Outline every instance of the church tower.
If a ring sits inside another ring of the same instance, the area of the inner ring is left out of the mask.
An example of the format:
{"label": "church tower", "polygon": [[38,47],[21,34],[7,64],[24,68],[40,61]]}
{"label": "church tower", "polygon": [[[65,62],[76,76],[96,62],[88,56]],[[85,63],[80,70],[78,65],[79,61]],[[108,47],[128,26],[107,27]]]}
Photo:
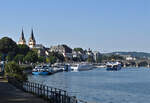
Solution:
{"label": "church tower", "polygon": [[22,30],[21,36],[18,43],[18,44],[22,44],[20,45],[26,44],[26,41],[24,35],[23,28]]}
{"label": "church tower", "polygon": [[29,40],[29,47],[32,48],[36,45],[36,42],[34,36],[33,30],[32,28],[31,35],[31,36]]}

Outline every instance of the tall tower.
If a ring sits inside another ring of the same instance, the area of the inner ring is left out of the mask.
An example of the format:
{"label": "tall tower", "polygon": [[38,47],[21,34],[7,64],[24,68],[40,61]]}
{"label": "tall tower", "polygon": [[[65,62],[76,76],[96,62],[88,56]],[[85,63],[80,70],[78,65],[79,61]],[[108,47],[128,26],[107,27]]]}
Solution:
{"label": "tall tower", "polygon": [[22,44],[20,45],[26,44],[26,39],[25,41],[24,35],[23,28],[22,31],[21,36],[18,43],[18,44]]}
{"label": "tall tower", "polygon": [[29,47],[32,48],[36,45],[36,42],[34,37],[33,28],[31,31],[31,36],[29,40]]}

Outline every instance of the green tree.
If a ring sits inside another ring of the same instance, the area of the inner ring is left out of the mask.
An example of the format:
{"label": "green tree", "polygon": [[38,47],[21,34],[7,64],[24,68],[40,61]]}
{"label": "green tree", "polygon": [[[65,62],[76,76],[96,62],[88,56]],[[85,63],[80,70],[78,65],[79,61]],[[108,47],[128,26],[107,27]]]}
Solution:
{"label": "green tree", "polygon": [[87,61],[90,62],[94,62],[94,58],[93,57],[89,55]]}
{"label": "green tree", "polygon": [[24,55],[20,54],[17,54],[14,59],[16,62],[20,64],[23,63]]}
{"label": "green tree", "polygon": [[64,60],[64,56],[63,55],[58,53],[59,52],[51,52],[49,55],[49,57],[55,58],[56,60],[57,62],[57,60],[63,62]]}
{"label": "green tree", "polygon": [[6,57],[7,62],[8,61],[12,61],[14,58],[16,54],[15,52],[8,52],[8,53]]}
{"label": "green tree", "polygon": [[10,38],[6,37],[2,37],[4,38],[0,39],[0,51],[2,54],[2,60],[6,61],[5,60],[7,56],[7,61],[11,61],[16,54],[18,50],[17,44]]}
{"label": "green tree", "polygon": [[41,63],[45,63],[46,62],[46,58],[44,56],[40,56],[39,58],[38,56],[38,62]]}
{"label": "green tree", "polygon": [[105,60],[109,60],[109,57],[106,55],[102,55],[102,61]]}
{"label": "green tree", "polygon": [[16,43],[17,42],[15,42],[11,39],[7,37],[2,37],[4,38],[0,39],[0,52],[4,54],[9,54],[7,53],[12,52],[17,53],[18,47]]}
{"label": "green tree", "polygon": [[74,48],[74,51],[83,53],[85,51],[81,48]]}
{"label": "green tree", "polygon": [[123,60],[124,58],[122,56],[118,55],[111,55],[109,58],[109,60],[113,60],[111,59],[118,60]]}
{"label": "green tree", "polygon": [[30,50],[30,49],[27,45],[23,44],[24,45],[19,44],[18,47],[18,54],[26,55]]}
{"label": "green tree", "polygon": [[26,56],[25,55],[24,61],[28,63],[36,63],[38,60],[38,54],[37,53],[33,51],[29,51]]}
{"label": "green tree", "polygon": [[2,59],[2,53],[0,53],[0,62]]}
{"label": "green tree", "polygon": [[48,58],[50,63],[52,64],[56,63],[57,59],[55,56],[51,56]]}

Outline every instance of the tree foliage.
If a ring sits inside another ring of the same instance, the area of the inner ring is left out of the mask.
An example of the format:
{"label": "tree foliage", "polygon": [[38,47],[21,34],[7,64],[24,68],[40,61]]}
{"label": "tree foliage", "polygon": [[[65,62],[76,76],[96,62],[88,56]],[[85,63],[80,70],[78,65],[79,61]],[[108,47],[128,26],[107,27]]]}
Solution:
{"label": "tree foliage", "polygon": [[56,63],[57,59],[55,56],[49,56],[47,59],[47,63],[51,63],[52,64]]}
{"label": "tree foliage", "polygon": [[85,51],[81,48],[74,48],[74,51],[83,53]]}
{"label": "tree foliage", "polygon": [[36,52],[32,51],[28,52],[24,59],[25,62],[30,63],[36,63],[38,60],[38,56]]}
{"label": "tree foliage", "polygon": [[30,50],[30,49],[27,45],[23,44],[24,45],[18,45],[18,54],[26,55]]}
{"label": "tree foliage", "polygon": [[24,55],[22,54],[17,54],[14,59],[16,62],[20,64],[21,63],[23,63],[24,57]]}
{"label": "tree foliage", "polygon": [[3,56],[2,53],[0,53],[0,59],[1,61]]}
{"label": "tree foliage", "polygon": [[90,62],[94,62],[94,58],[93,57],[89,55],[87,61]]}
{"label": "tree foliage", "polygon": [[8,53],[6,57],[7,62],[8,61],[12,61],[14,58],[16,54],[15,52],[8,52]]}
{"label": "tree foliage", "polygon": [[113,60],[111,59],[117,60],[121,60],[125,59],[121,56],[119,55],[111,55],[110,57],[109,55],[109,60]]}
{"label": "tree foliage", "polygon": [[63,55],[58,53],[59,52],[52,52],[49,54],[49,58],[50,57],[54,59],[55,57],[56,61],[58,61],[56,60],[63,62],[64,60],[64,56]]}
{"label": "tree foliage", "polygon": [[40,56],[39,58],[38,56],[38,62],[41,63],[45,63],[46,62],[46,58],[44,56]]}
{"label": "tree foliage", "polygon": [[108,55],[110,56],[106,55],[102,55],[102,60],[124,60],[124,58],[122,56],[118,55]]}
{"label": "tree foliage", "polygon": [[12,62],[8,62],[5,66],[5,75],[10,76],[8,77],[13,77],[19,80],[23,81],[27,80],[27,78],[25,74],[23,73],[23,69],[16,63],[14,61]]}
{"label": "tree foliage", "polygon": [[0,52],[4,54],[9,54],[7,53],[12,52],[17,53],[18,47],[16,43],[11,39],[7,37],[3,37],[5,38],[0,39]]}

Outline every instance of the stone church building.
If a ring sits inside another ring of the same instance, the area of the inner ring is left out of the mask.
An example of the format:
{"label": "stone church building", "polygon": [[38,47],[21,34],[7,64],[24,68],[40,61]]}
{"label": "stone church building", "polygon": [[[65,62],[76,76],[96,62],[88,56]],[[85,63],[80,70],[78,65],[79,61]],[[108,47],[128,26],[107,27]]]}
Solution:
{"label": "stone church building", "polygon": [[26,42],[26,40],[24,36],[24,32],[22,28],[21,36],[18,43],[19,44],[21,45],[26,44],[30,47],[30,49],[37,49],[38,51],[38,55],[41,56],[45,56],[49,55],[48,50],[47,52],[47,48],[46,48],[41,44],[36,44],[36,41],[34,35],[33,28],[31,31],[31,35],[29,39],[28,44]]}

